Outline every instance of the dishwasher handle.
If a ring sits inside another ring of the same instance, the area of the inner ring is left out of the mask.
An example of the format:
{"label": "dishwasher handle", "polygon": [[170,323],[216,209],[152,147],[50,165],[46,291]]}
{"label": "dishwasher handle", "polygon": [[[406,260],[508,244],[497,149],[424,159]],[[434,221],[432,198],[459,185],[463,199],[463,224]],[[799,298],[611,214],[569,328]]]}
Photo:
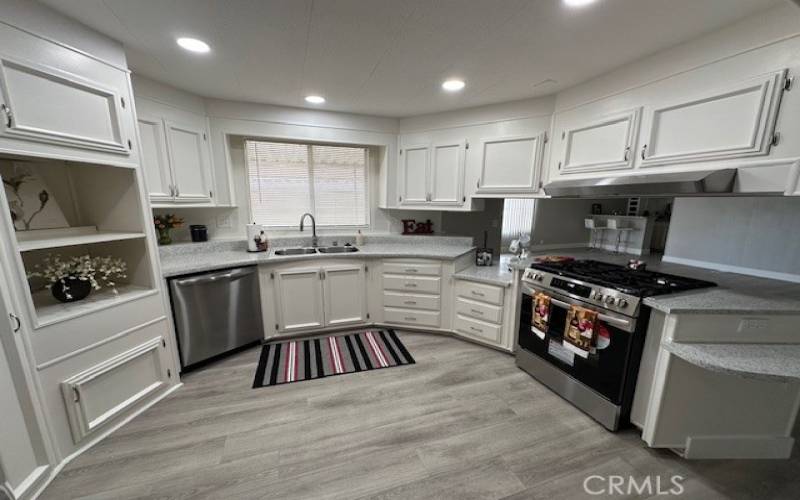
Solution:
{"label": "dishwasher handle", "polygon": [[207,284],[233,280],[246,275],[253,274],[255,271],[253,267],[246,267],[244,268],[238,268],[221,272],[205,274],[203,275],[191,278],[177,279],[174,281],[175,285],[180,287],[187,286]]}

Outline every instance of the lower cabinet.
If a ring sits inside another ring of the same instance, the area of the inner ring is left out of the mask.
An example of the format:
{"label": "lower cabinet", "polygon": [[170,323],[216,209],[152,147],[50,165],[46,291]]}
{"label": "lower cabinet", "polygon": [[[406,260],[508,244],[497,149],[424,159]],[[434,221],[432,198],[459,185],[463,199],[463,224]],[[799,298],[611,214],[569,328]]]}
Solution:
{"label": "lower cabinet", "polygon": [[344,263],[310,266],[279,268],[269,274],[275,282],[275,321],[277,331],[282,332],[300,331],[318,328],[364,323],[367,319],[365,293],[365,267],[363,263]]}
{"label": "lower cabinet", "polygon": [[512,335],[508,332],[513,330],[514,325],[506,316],[507,311],[511,308],[511,294],[506,293],[505,288],[500,286],[457,279],[454,286],[453,328],[456,333],[465,337],[507,350],[512,350]]}
{"label": "lower cabinet", "polygon": [[440,328],[442,324],[441,319],[442,265],[438,261],[411,260],[388,260],[384,262],[382,280],[384,310],[383,315],[384,321],[388,324],[396,324],[420,327]]}

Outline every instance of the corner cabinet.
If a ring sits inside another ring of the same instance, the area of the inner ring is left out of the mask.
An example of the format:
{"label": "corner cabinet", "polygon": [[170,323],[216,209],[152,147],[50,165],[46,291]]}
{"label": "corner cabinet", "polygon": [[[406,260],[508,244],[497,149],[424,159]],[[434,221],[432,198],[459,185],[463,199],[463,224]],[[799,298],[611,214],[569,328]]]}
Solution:
{"label": "corner cabinet", "polygon": [[139,114],[138,121],[142,147],[142,165],[151,202],[155,204],[212,204],[214,197],[214,190],[206,118],[186,113],[178,119],[171,116],[169,111],[161,112],[158,106],[143,100]]}
{"label": "corner cabinet", "polygon": [[467,144],[465,140],[404,147],[400,149],[399,155],[400,175],[399,183],[401,187],[398,200],[402,206],[421,206],[458,207],[463,206],[466,201],[464,193],[464,176]]}
{"label": "corner cabinet", "polygon": [[525,194],[535,194],[539,192],[545,140],[545,132],[536,135],[516,136],[488,138],[482,140],[480,145],[481,157],[481,169],[476,191],[477,195],[511,196]]}
{"label": "corner cabinet", "polygon": [[86,55],[52,43],[5,24],[0,24],[0,148],[20,154],[109,163],[135,163],[137,156],[135,147],[135,127],[128,73]]}
{"label": "corner cabinet", "polygon": [[[307,330],[317,328],[362,324],[367,320],[365,267],[363,263],[344,262],[292,267],[279,267],[269,272],[270,279],[274,280],[275,314],[275,329],[281,333]],[[302,301],[295,298],[303,297]]]}
{"label": "corner cabinet", "polygon": [[649,108],[646,113],[642,148],[640,154],[642,167],[702,161],[725,160],[768,155],[772,144],[775,124],[786,77],[786,71],[782,70],[743,81],[729,87],[664,104],[657,104]]}

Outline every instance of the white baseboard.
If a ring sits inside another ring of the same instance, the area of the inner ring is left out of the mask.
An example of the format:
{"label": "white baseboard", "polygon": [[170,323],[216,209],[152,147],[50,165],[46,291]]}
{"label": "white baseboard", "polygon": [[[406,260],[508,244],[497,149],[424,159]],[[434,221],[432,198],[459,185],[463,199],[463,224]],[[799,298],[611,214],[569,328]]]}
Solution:
{"label": "white baseboard", "polygon": [[774,279],[796,283],[800,283],[800,275],[794,274],[777,272],[752,268],[743,267],[712,262],[664,255],[661,261],[672,263],[715,270],[725,272],[735,273],[764,278]]}
{"label": "white baseboard", "polygon": [[60,463],[53,467],[47,479],[38,487],[37,491],[30,496],[31,500],[36,500],[46,488],[57,476],[63,468],[73,460],[88,450],[115,431],[122,427],[145,411],[171,394],[184,385],[179,383],[170,388],[160,395],[141,407],[135,412],[129,415],[100,433],[78,449],[63,459]]}

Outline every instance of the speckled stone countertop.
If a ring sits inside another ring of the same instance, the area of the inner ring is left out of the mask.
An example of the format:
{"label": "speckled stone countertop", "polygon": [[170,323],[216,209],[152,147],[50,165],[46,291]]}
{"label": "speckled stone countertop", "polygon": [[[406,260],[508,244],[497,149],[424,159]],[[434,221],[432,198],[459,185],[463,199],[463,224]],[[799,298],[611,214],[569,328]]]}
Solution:
{"label": "speckled stone countertop", "polygon": [[706,344],[663,342],[662,347],[669,352],[693,364],[710,370],[733,374],[749,378],[770,379],[800,379],[800,345],[774,344]]}
{"label": "speckled stone countertop", "polygon": [[515,273],[509,269],[509,260],[512,256],[509,254],[504,254],[499,257],[499,262],[495,263],[491,266],[483,266],[479,267],[474,265],[454,274],[455,278],[507,287],[512,285],[515,278]]}
{"label": "speckled stone countertop", "polygon": [[778,280],[755,277],[663,262],[658,257],[648,256],[637,257],[625,254],[620,255],[600,250],[590,251],[584,248],[578,249],[564,249],[545,252],[533,252],[529,260],[518,263],[518,267],[527,267],[531,259],[543,255],[565,255],[580,259],[590,259],[625,265],[631,258],[638,258],[648,263],[646,269],[715,282],[717,287],[646,298],[644,304],[656,310],[672,314],[800,314],[800,284]]}
{"label": "speckled stone countertop", "polygon": [[[162,274],[165,278],[213,270],[251,265],[313,260],[323,258],[388,258],[395,257],[418,258],[430,258],[452,260],[474,251],[471,238],[459,237],[379,235],[367,235],[365,245],[358,246],[359,252],[336,254],[322,254],[279,256],[274,254],[275,249],[308,246],[309,238],[283,237],[270,240],[273,247],[268,252],[247,253],[245,240],[220,240],[201,243],[189,243],[170,245],[159,249]],[[352,244],[352,238],[320,236],[319,246],[329,246],[335,239],[341,245],[348,242]]]}

